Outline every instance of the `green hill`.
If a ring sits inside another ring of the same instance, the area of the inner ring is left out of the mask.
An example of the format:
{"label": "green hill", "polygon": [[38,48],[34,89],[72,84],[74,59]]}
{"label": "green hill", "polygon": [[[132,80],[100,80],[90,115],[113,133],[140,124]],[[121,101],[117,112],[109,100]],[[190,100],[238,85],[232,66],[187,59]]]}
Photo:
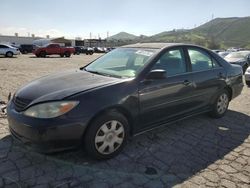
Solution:
{"label": "green hill", "polygon": [[250,45],[250,17],[244,17],[242,18],[217,18],[207,23],[192,30],[192,32],[196,33],[202,36],[209,38],[213,38],[220,43],[222,43],[227,46],[238,46],[243,47],[249,45]]}
{"label": "green hill", "polygon": [[181,29],[183,30],[178,30],[166,31],[149,37],[141,35],[140,37],[124,32],[119,33],[113,36],[109,37],[109,40],[117,40],[125,42],[120,44],[140,42],[173,42],[192,43],[204,46],[211,48],[226,48],[234,46],[235,47],[241,47],[250,48],[250,17],[233,17],[231,18],[217,18],[210,21],[200,26],[193,29],[187,30]]}
{"label": "green hill", "polygon": [[145,42],[184,42],[193,43],[205,46],[212,48],[226,48],[231,46],[242,47],[246,47],[250,48],[250,17],[246,17],[240,18],[235,17],[231,18],[217,18],[200,26],[190,30],[176,30],[165,32],[160,33],[152,36],[146,39]]}
{"label": "green hill", "polygon": [[124,32],[121,32],[119,33],[109,37],[108,40],[134,40],[138,38],[138,36]]}

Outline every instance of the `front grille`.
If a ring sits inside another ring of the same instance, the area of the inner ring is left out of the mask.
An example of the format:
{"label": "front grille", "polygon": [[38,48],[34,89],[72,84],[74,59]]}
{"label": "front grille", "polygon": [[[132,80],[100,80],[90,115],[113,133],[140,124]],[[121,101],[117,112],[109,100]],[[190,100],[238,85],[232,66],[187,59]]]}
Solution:
{"label": "front grille", "polygon": [[15,110],[19,112],[24,110],[29,104],[31,101],[26,99],[23,99],[19,97],[14,97],[13,100],[13,102],[15,106]]}

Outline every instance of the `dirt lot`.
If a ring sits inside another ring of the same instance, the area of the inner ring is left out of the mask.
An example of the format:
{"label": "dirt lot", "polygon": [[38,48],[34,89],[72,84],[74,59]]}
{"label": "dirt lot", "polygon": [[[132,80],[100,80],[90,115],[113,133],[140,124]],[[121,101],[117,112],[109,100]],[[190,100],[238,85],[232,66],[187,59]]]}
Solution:
{"label": "dirt lot", "polygon": [[[107,161],[94,161],[88,158],[82,150],[77,150],[49,155],[43,155],[29,150],[12,140],[9,134],[6,117],[0,117],[0,187],[95,187],[99,188],[106,187],[146,187],[151,187],[155,188],[166,187],[242,187],[250,188],[250,88],[244,87],[243,94],[231,102],[229,111],[225,117],[221,119],[212,119],[204,115],[197,116],[144,134],[136,137],[132,140],[121,154],[115,158]],[[78,68],[83,65],[98,57],[98,55],[89,56],[83,55],[66,58],[53,57],[49,58],[35,58],[30,55],[24,55],[17,58],[5,59],[7,58],[0,58],[0,98],[6,100],[9,92],[14,93],[17,88],[26,83],[34,79],[45,75],[49,73]]]}

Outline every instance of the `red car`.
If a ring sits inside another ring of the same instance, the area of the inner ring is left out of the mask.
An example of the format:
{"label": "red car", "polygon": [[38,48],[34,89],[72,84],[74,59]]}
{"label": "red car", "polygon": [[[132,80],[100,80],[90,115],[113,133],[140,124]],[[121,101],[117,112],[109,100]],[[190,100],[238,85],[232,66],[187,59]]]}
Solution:
{"label": "red car", "polygon": [[62,47],[58,44],[48,44],[47,46],[34,49],[33,53],[38,57],[46,57],[46,55],[60,55],[62,57],[70,57],[75,51],[76,50],[72,47]]}

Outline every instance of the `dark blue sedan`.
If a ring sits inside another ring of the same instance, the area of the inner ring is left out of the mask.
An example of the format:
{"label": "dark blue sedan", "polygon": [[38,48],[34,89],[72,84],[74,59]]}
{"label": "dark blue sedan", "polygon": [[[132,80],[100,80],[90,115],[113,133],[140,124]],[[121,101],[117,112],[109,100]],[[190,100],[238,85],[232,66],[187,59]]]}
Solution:
{"label": "dark blue sedan", "polygon": [[13,137],[38,151],[47,153],[67,149],[81,145],[90,156],[99,159],[106,159],[117,155],[124,147],[128,138],[156,127],[202,113],[209,113],[212,117],[221,118],[226,112],[230,101],[241,93],[243,87],[242,76],[242,67],[228,63],[216,54],[209,50],[195,45],[159,43],[141,43],[118,48],[104,55],[88,65],[77,70],[54,74],[33,81],[17,91],[9,103],[7,108],[9,127]]}

